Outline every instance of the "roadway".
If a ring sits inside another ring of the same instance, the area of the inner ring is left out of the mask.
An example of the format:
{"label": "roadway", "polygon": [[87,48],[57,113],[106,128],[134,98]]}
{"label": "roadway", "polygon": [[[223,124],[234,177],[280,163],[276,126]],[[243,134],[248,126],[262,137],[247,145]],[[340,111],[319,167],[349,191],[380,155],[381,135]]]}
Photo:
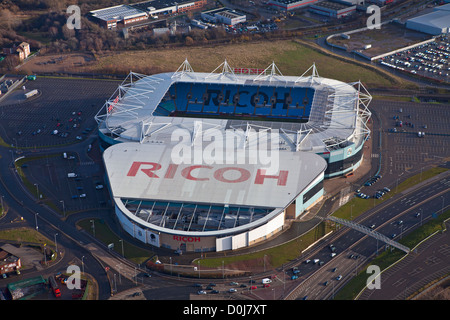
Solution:
{"label": "roadway", "polygon": [[[306,297],[316,300],[329,299],[349,280],[358,273],[358,269],[379,252],[386,249],[383,244],[375,239],[365,235],[358,231],[345,227],[341,227],[325,241],[323,246],[303,256],[303,261],[298,266],[303,276],[302,283],[294,291],[295,298],[300,299]],[[413,191],[405,195],[403,194],[389,201],[372,212],[357,219],[355,221],[369,227],[374,226],[375,230],[396,240],[400,239],[411,230],[431,219],[434,214],[439,214],[449,206],[450,196],[449,186],[450,178],[446,175],[436,181]],[[308,259],[318,259],[325,262],[322,266],[303,262]],[[331,251],[327,246],[331,243],[335,244],[337,254],[333,259],[330,255]],[[389,299],[388,292],[383,292],[384,299]],[[341,280],[335,280],[339,275],[343,275]],[[355,259],[349,257],[351,255],[359,257]],[[333,272],[334,267],[338,269]]]}

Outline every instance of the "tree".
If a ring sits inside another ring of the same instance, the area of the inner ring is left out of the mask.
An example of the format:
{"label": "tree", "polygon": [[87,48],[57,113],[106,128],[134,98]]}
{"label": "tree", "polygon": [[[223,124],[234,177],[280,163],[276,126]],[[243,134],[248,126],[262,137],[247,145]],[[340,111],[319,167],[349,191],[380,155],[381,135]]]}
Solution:
{"label": "tree", "polygon": [[186,36],[185,41],[185,45],[190,46],[194,44],[194,40],[189,36]]}

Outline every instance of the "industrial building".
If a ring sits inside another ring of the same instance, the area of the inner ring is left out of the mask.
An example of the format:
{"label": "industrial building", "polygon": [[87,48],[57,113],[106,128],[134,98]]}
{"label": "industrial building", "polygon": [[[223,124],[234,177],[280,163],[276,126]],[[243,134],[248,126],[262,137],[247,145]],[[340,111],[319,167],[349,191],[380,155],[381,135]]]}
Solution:
{"label": "industrial building", "polygon": [[148,14],[138,9],[132,7],[128,5],[120,5],[112,7],[106,8],[90,11],[90,15],[104,27],[108,29],[112,29],[118,27],[119,22],[125,26],[128,24],[146,20],[148,19]]}
{"label": "industrial building", "polygon": [[380,6],[384,6],[395,2],[395,0],[366,0],[366,3],[370,3]]}
{"label": "industrial building", "polygon": [[356,5],[350,5],[342,3],[327,1],[323,1],[311,5],[309,8],[310,11],[318,14],[327,16],[331,18],[335,18],[339,19],[352,14],[356,13]]}
{"label": "industrial building", "polygon": [[436,35],[445,34],[449,33],[450,29],[450,4],[441,6],[435,7],[433,11],[429,13],[416,17],[406,20],[406,27],[409,29],[414,30],[432,35]]}
{"label": "industrial building", "polygon": [[196,0],[180,2],[180,3],[170,0],[154,0],[152,1],[143,2],[127,5],[121,5],[90,11],[90,16],[101,25],[106,28],[111,29],[117,28],[120,25],[125,27],[130,24],[145,21],[147,21],[149,17],[158,17],[158,15],[167,15],[177,13],[183,13],[189,11],[200,9],[207,4],[207,0]]}
{"label": "industrial building", "polygon": [[235,10],[227,8],[220,8],[202,12],[201,15],[202,19],[214,23],[222,23],[228,25],[235,25],[246,21],[246,15]]}
{"label": "industrial building", "polygon": [[110,193],[114,203],[116,216],[124,230],[144,243],[175,250],[194,252],[234,250],[252,245],[275,235],[285,228],[287,220],[295,219],[324,197],[323,180],[352,172],[358,168],[362,161],[363,146],[370,133],[367,123],[371,115],[367,108],[372,98],[359,81],[349,84],[319,76],[314,65],[300,76],[283,76],[274,63],[257,75],[235,74],[226,61],[210,73],[194,72],[186,59],[177,71],[147,76],[131,72],[96,116],[99,127],[99,135]]}
{"label": "industrial building", "polygon": [[310,5],[319,1],[320,0],[268,0],[268,5],[278,9],[279,10],[285,10],[287,11],[306,7]]}
{"label": "industrial building", "polygon": [[141,2],[131,5],[134,7],[146,12],[151,16],[161,16],[168,15],[176,13],[181,13],[189,11],[198,10],[202,8],[207,4],[207,0],[201,0],[181,1],[177,2],[172,0],[154,0],[152,1]]}

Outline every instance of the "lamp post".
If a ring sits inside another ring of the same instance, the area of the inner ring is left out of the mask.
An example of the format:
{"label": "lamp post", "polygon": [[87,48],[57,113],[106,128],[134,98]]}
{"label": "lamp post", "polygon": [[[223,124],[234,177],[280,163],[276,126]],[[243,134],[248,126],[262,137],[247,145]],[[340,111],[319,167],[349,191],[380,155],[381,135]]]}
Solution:
{"label": "lamp post", "polygon": [[119,242],[121,242],[122,248],[122,255],[124,258],[124,249],[123,240],[121,239],[119,239]]}
{"label": "lamp post", "polygon": [[60,200],[60,203],[62,203],[63,211],[63,215],[65,219],[66,214],[65,213],[65,205],[64,200]]}
{"label": "lamp post", "polygon": [[56,237],[58,234],[57,232],[54,236],[55,240],[55,251],[58,255],[58,250]]}
{"label": "lamp post", "polygon": [[95,239],[95,224],[93,219],[90,220],[90,221],[92,224],[93,235]]}
{"label": "lamp post", "polygon": [[35,213],[35,227],[38,232],[37,216],[38,214],[39,216],[39,213]]}
{"label": "lamp post", "polygon": [[81,258],[82,262],[82,272],[84,275],[84,260],[85,256],[82,256],[82,260]]}
{"label": "lamp post", "polygon": [[34,184],[34,185],[36,188],[37,196],[38,201],[40,197],[39,196],[39,188],[37,183]]}

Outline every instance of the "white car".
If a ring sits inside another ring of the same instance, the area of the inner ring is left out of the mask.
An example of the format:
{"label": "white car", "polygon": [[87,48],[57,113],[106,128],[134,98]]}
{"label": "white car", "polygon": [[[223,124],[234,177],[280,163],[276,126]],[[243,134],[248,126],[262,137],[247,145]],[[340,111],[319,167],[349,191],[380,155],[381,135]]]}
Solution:
{"label": "white car", "polygon": [[103,189],[103,185],[97,185],[95,188],[98,190]]}
{"label": "white car", "polygon": [[81,198],[85,198],[86,196],[86,194],[80,194],[79,198],[80,197]]}

